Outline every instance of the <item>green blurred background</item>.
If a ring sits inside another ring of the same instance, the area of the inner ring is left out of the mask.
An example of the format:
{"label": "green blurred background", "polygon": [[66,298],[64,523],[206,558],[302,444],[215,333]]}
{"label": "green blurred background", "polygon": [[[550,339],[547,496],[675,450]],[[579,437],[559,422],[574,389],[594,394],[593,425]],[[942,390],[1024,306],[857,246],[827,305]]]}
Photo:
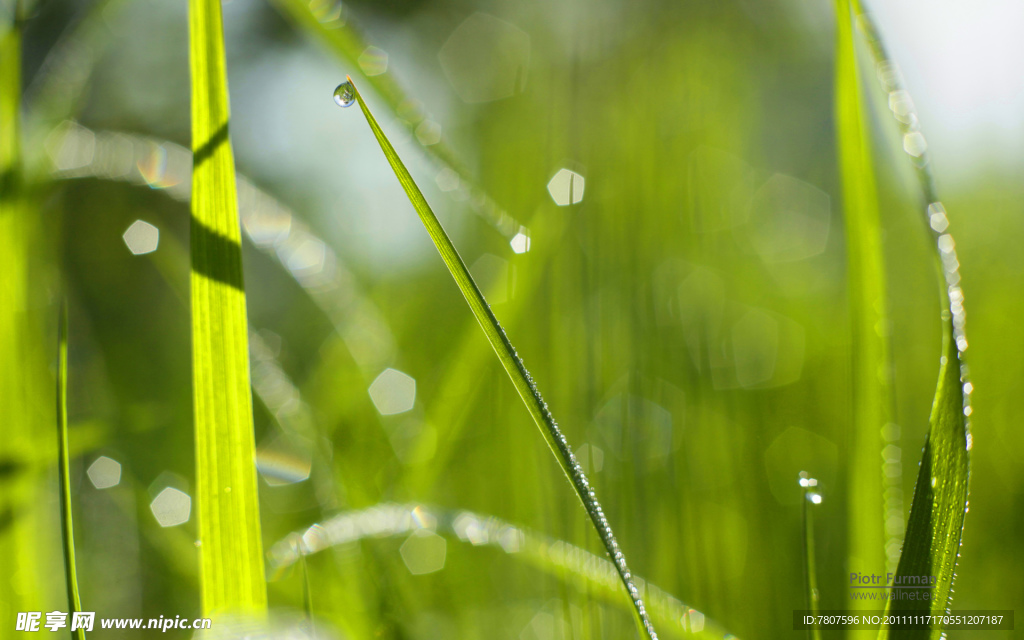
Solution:
{"label": "green blurred background", "polygon": [[[224,4],[234,142],[240,187],[265,547],[338,513],[393,501],[487,514],[600,554],[596,536],[436,254],[359,112],[339,109],[329,95],[349,72],[358,82],[489,298],[591,476],[633,570],[739,637],[793,637],[791,611],[804,607],[800,470],[818,477],[824,502],[814,510],[822,608],[847,608],[847,542],[859,529],[848,517],[851,431],[850,344],[842,213],[835,156],[832,90],[833,16],[830,2],[499,0],[279,1],[310,12],[328,33],[360,23],[373,46],[356,60],[341,60],[270,2],[231,0]],[[70,299],[72,470],[83,603],[101,617],[199,615],[195,522],[180,522],[183,500],[193,485],[188,293],[188,171],[189,105],[186,2],[49,0],[36,3],[24,37],[24,151],[33,182],[30,204],[39,221],[29,283],[38,362],[52,360],[57,299]],[[1013,609],[1023,601],[1024,486],[1015,405],[1024,397],[1024,216],[1021,90],[1005,25],[1020,24],[1020,9],[998,1],[969,11],[953,3],[883,10],[879,20],[915,94],[961,259],[974,397],[971,497],[954,597],[957,609]],[[446,538],[443,553],[404,532],[341,545],[308,558],[312,602],[324,637],[435,638],[617,638],[635,635],[625,600],[601,598],[574,576],[535,566],[503,548]],[[912,176],[867,57],[863,57],[879,174],[889,290],[899,448],[880,453],[908,508],[936,381],[940,347],[939,290]],[[38,610],[64,610],[54,456],[37,444],[39,463],[28,472],[41,512],[30,554],[39,567]],[[271,606],[283,622],[302,612],[302,573],[293,567],[270,584]],[[4,365],[39,381],[32,405],[46,443],[53,413],[46,372],[10,355]],[[396,111],[368,87],[366,78],[394,77],[416,101]],[[461,179],[432,156],[441,135],[468,168]],[[496,230],[481,191],[512,219]],[[1012,632],[959,632],[952,637],[1009,638]],[[5,569],[2,577],[17,592],[28,578]],[[886,523],[897,541],[902,520]]]}

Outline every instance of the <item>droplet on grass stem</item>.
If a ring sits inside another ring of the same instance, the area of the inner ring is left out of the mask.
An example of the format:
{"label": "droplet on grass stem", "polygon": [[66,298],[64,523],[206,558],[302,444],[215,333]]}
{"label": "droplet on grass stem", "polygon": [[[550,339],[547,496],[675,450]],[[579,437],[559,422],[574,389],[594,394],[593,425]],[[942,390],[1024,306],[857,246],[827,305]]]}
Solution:
{"label": "droplet on grass stem", "polygon": [[355,103],[355,95],[353,85],[347,81],[337,86],[333,95],[334,100],[339,107],[348,107]]}

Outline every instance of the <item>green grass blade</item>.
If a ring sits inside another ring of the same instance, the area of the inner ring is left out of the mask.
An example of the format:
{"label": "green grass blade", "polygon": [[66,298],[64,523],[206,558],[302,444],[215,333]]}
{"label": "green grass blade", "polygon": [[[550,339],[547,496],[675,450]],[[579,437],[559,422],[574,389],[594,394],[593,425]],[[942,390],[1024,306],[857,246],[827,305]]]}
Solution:
{"label": "green grass blade", "polygon": [[266,608],[266,591],[257,493],[252,406],[249,377],[246,303],[242,279],[241,245],[233,158],[228,136],[229,108],[220,0],[190,0],[190,48],[192,95],[192,136],[193,158],[191,238],[191,277],[193,384],[202,598],[203,615],[218,613],[261,614]]}
{"label": "green grass blade", "polygon": [[[82,612],[82,607],[78,584],[75,553],[72,501],[70,479],[70,467],[68,439],[67,406],[68,371],[67,355],[68,349],[67,333],[68,327],[66,304],[61,306],[58,345],[57,394],[57,429],[59,462],[58,466],[64,557],[69,613]],[[74,638],[85,640],[85,631],[81,627],[71,632]]]}
{"label": "green grass blade", "polygon": [[[817,584],[817,573],[814,540],[813,507],[821,502],[821,494],[816,490],[817,480],[811,477],[805,472],[801,472],[799,482],[803,492],[802,513],[805,582],[807,595],[807,608],[816,616],[819,610],[820,596]],[[821,636],[820,628],[815,625],[808,629],[810,640],[820,640]]]}
{"label": "green grass blade", "polygon": [[[903,548],[896,574],[896,581],[913,576],[936,576],[930,600],[889,601],[889,608],[942,614],[949,608],[967,507],[972,442],[969,420],[971,414],[970,393],[973,388],[968,380],[964,354],[968,344],[964,330],[964,297],[960,284],[959,263],[945,210],[938,196],[917,114],[904,112],[896,121],[919,181],[925,222],[937,246],[936,261],[941,281],[943,334],[938,383],[929,421],[929,427],[908,521]],[[866,38],[884,90],[890,94],[897,92],[906,95],[898,69],[889,56],[869,14],[854,0],[853,7]],[[883,631],[882,637],[901,638],[939,638],[942,634],[941,626],[929,630],[913,631],[903,630]]]}
{"label": "green grass blade", "polygon": [[623,554],[592,488],[532,379],[457,251],[406,168],[370,111],[358,90],[348,77],[355,97],[383,152],[487,338],[523,401],[584,506],[633,603],[636,622],[641,634],[653,640],[657,636],[646,612],[640,592],[635,585]]}
{"label": "green grass blade", "polygon": [[34,314],[29,264],[38,242],[38,220],[29,202],[24,185],[21,110],[23,4],[14,2],[14,15],[0,17],[0,274],[0,404],[4,413],[4,424],[0,433],[0,459],[18,470],[4,479],[0,499],[0,551],[0,615],[5,620],[12,620],[18,611],[31,610],[49,586],[49,576],[41,570],[39,529],[53,525],[40,492],[40,478],[31,463],[42,450],[46,452],[46,465],[51,463],[52,432],[39,430],[38,416],[43,400],[50,407],[51,389],[41,376],[47,375],[41,351],[41,338],[35,330],[40,324]]}
{"label": "green grass blade", "polygon": [[[894,571],[898,557],[899,538],[886,539],[885,514],[891,510],[902,514],[898,477],[889,482],[883,471],[883,428],[892,420],[891,361],[885,328],[888,323],[884,261],[881,243],[881,229],[874,169],[856,54],[850,0],[836,0],[837,24],[835,84],[835,115],[847,250],[849,293],[852,335],[852,412],[853,418],[852,459],[849,466],[849,515],[848,572],[877,573]],[[887,484],[896,486],[897,491],[884,491]],[[853,634],[867,638],[867,631]]]}
{"label": "green grass blade", "polygon": [[307,632],[310,638],[316,640],[317,636],[316,624],[313,612],[312,595],[311,584],[306,555],[304,554],[300,557],[302,580],[302,595],[303,609],[307,626]]}

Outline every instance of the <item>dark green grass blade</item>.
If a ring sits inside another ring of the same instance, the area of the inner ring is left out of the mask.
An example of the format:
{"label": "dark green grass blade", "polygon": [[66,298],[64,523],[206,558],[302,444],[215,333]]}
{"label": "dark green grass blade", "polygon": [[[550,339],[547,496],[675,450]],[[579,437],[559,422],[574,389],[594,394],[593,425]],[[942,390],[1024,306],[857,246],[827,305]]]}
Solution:
{"label": "dark green grass blade", "polygon": [[470,274],[466,266],[411,176],[353,84],[354,94],[381,148],[455,281],[465,298],[501,363],[584,506],[633,603],[636,622],[641,634],[653,640],[657,636],[646,612],[643,601],[609,524],[594,492],[531,377]]}
{"label": "dark green grass blade", "polygon": [[[935,576],[936,583],[931,592],[933,601],[909,600],[890,603],[890,609],[927,612],[936,615],[946,612],[952,598],[952,588],[966,512],[969,471],[969,447],[966,437],[962,386],[957,345],[948,332],[944,339],[944,351],[939,382],[909,517],[903,550],[896,574],[898,584],[903,577]],[[941,626],[930,630],[892,630],[890,638],[938,638],[941,634]]]}
{"label": "dark green grass blade", "polygon": [[190,0],[190,51],[192,94],[192,141],[193,153],[191,243],[191,279],[193,384],[202,599],[203,614],[224,613],[262,615],[267,605],[256,479],[254,434],[249,372],[246,303],[242,279],[241,245],[233,157],[228,134],[229,108],[220,0]]}
{"label": "dark green grass blade", "polygon": [[[964,299],[960,283],[959,264],[944,207],[938,197],[917,115],[911,109],[893,113],[919,181],[925,222],[938,248],[936,262],[941,280],[943,339],[938,382],[929,422],[929,427],[908,521],[902,552],[896,573],[896,580],[920,576],[935,576],[935,585],[931,590],[931,600],[889,601],[889,608],[942,614],[949,608],[968,500],[970,451],[972,446],[969,421],[972,410],[964,354],[968,345],[964,329]],[[858,1],[854,0],[853,7],[864,32],[884,90],[890,94],[906,95],[898,70],[888,55],[873,22]],[[895,630],[881,633],[883,638],[939,638],[942,633],[940,626],[928,631]]]}
{"label": "dark green grass blade", "polygon": [[852,459],[849,468],[849,571],[878,573],[895,569],[896,554],[886,558],[885,514],[889,508],[902,511],[902,501],[886,504],[885,497],[896,493],[884,491],[882,428],[891,420],[890,351],[884,328],[888,324],[884,263],[881,244],[881,229],[870,140],[868,135],[853,33],[852,13],[849,0],[836,0],[837,23],[835,93],[835,113],[847,251],[849,294],[852,335]]}
{"label": "dark green grass blade", "polygon": [[[68,438],[67,409],[68,370],[67,357],[67,329],[68,325],[66,304],[62,304],[60,312],[58,343],[57,400],[56,413],[57,419],[58,455],[59,456],[58,471],[60,487],[60,496],[63,546],[69,614],[82,611],[77,575],[75,551]],[[80,640],[85,640],[85,630],[80,628],[72,632],[72,636]]]}

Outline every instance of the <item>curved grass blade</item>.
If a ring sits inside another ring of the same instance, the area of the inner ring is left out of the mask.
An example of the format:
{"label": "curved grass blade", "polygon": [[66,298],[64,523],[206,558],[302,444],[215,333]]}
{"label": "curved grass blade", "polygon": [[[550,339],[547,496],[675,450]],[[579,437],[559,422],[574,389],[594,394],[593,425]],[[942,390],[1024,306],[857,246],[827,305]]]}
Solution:
{"label": "curved grass blade", "polygon": [[[837,29],[835,75],[835,110],[838,156],[843,199],[851,328],[853,437],[848,486],[849,496],[848,571],[862,573],[890,572],[895,571],[901,541],[898,533],[887,538],[885,513],[903,513],[900,476],[891,477],[884,473],[883,447],[896,444],[893,438],[883,444],[883,432],[889,435],[896,433],[894,429],[884,429],[892,418],[891,360],[886,328],[888,322],[884,258],[881,243],[881,227],[871,147],[867,127],[854,39],[850,0],[836,0]],[[853,637],[868,638],[870,631],[854,631]],[[856,601],[863,608],[873,607],[872,603]]]}
{"label": "curved grass blade", "polygon": [[[57,403],[56,407],[58,446],[58,477],[59,475],[63,547],[69,611],[73,619],[75,613],[82,611],[77,575],[75,552],[68,438],[67,409],[68,366],[67,361],[67,336],[68,324],[66,303],[61,305],[58,340]],[[73,637],[81,640],[85,639],[85,629],[79,628],[71,632]]]}
{"label": "curved grass blade", "polygon": [[[943,340],[938,382],[900,560],[896,572],[897,581],[919,576],[935,576],[929,600],[888,601],[888,608],[941,614],[948,610],[967,508],[972,441],[969,420],[972,410],[969,397],[973,389],[963,357],[968,345],[965,333],[964,295],[960,285],[959,264],[945,209],[938,197],[928,160],[926,140],[920,130],[920,123],[897,67],[888,55],[875,25],[858,0],[851,0],[870,49],[878,75],[903,138],[903,148],[913,162],[923,201],[924,219],[937,246],[937,265],[942,283]],[[902,638],[939,638],[942,634],[941,626],[928,630],[883,630],[881,637]]]}
{"label": "curved grass blade", "polygon": [[647,615],[641,596],[601,506],[583,471],[577,462],[570,446],[561,432],[535,384],[457,251],[406,168],[370,111],[361,95],[349,76],[348,81],[364,115],[392,168],[497,356],[586,510],[633,603],[635,619],[641,634],[653,640],[657,635]]}
{"label": "curved grass blade", "polygon": [[[379,503],[368,508],[343,512],[303,530],[293,532],[272,546],[269,552],[269,570],[274,575],[279,575],[305,557],[328,549],[369,539],[403,536],[425,527],[444,537],[477,546],[497,548],[557,578],[571,581],[581,592],[594,593],[611,604],[630,606],[621,596],[621,582],[614,566],[610,561],[564,541],[548,537],[492,516],[464,510],[448,510],[423,504]],[[705,638],[736,638],[715,621],[656,586],[636,575],[635,580],[644,593],[651,615],[668,629]]]}
{"label": "curved grass blade", "polygon": [[253,421],[249,374],[246,307],[242,278],[241,245],[233,158],[228,135],[229,109],[220,0],[190,0],[190,49],[192,96],[192,139],[193,153],[191,239],[191,278],[193,385],[202,600],[203,614],[262,614],[266,609],[266,593],[257,494]]}

